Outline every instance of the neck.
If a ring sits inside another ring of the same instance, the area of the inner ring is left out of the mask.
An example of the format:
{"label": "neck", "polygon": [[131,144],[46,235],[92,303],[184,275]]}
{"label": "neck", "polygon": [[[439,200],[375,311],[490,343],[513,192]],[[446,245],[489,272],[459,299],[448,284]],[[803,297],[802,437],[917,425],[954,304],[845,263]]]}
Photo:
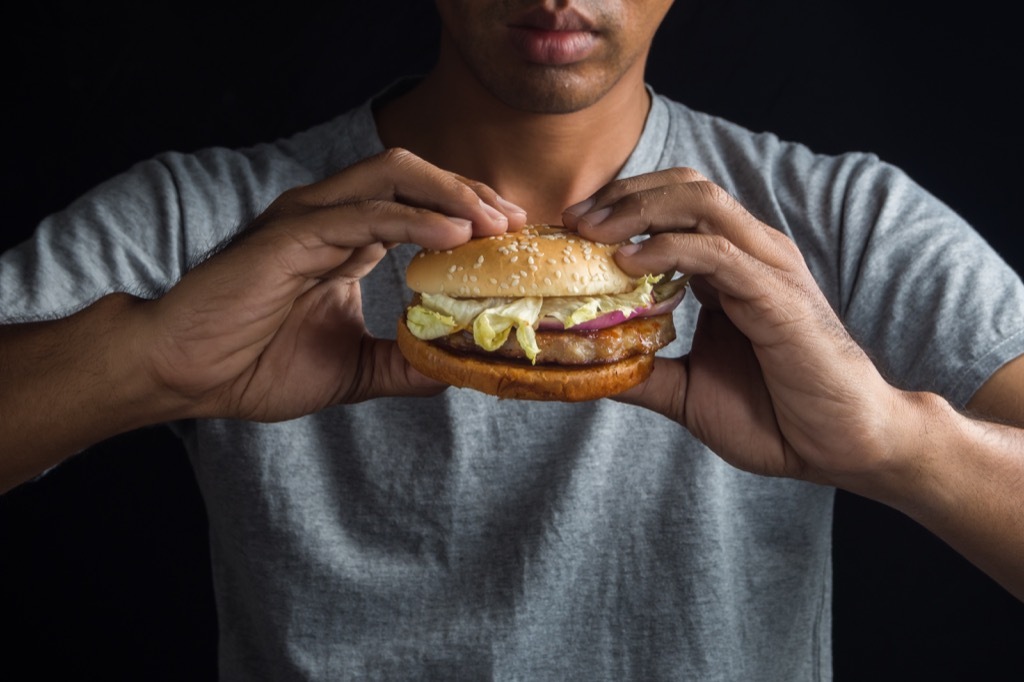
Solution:
{"label": "neck", "polygon": [[489,185],[503,197],[527,209],[529,222],[560,224],[563,209],[586,198],[615,177],[634,148],[642,132],[651,101],[643,82],[642,63],[634,73],[627,73],[599,101],[579,111],[562,114],[539,114],[512,109],[493,97],[474,79],[452,73],[443,62],[412,90],[382,107],[376,114],[381,137],[386,147],[403,147],[442,168]]}

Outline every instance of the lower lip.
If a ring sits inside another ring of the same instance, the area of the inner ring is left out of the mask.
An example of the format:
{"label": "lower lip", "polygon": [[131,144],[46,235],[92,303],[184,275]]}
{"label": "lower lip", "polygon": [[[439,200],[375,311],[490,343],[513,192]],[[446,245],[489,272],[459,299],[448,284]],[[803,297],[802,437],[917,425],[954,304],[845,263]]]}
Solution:
{"label": "lower lip", "polygon": [[570,64],[581,61],[590,55],[597,45],[597,34],[587,31],[556,31],[514,26],[509,28],[512,46],[529,62],[537,64],[554,66]]}

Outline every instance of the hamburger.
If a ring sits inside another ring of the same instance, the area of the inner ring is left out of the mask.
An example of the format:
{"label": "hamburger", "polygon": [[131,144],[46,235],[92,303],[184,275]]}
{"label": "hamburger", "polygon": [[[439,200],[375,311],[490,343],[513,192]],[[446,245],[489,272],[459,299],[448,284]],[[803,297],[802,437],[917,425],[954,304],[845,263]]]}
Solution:
{"label": "hamburger", "polygon": [[687,278],[664,275],[630,276],[618,267],[612,256],[625,242],[610,244],[592,242],[561,226],[535,225],[513,233],[474,239],[456,248],[443,251],[423,249],[413,257],[406,271],[406,284],[415,294],[398,325],[397,340],[400,350],[411,365],[425,375],[455,386],[474,389],[500,398],[575,402],[615,395],[645,380],[652,371],[655,352],[675,339],[672,311],[684,296]]}

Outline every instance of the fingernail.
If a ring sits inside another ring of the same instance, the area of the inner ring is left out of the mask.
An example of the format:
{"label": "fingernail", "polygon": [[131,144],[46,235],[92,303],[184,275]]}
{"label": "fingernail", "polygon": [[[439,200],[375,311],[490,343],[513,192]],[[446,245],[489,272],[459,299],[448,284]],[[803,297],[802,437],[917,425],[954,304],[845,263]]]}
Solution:
{"label": "fingernail", "polygon": [[449,216],[446,216],[447,219],[459,227],[465,229],[472,229],[472,222],[467,219]]}
{"label": "fingernail", "polygon": [[621,255],[629,256],[633,255],[639,251],[642,247],[642,243],[629,243],[619,248],[617,252],[623,254]]}
{"label": "fingernail", "polygon": [[592,197],[571,206],[565,209],[565,212],[569,213],[575,216],[583,216],[596,202],[595,198]]}
{"label": "fingernail", "polygon": [[500,196],[496,196],[497,202],[505,209],[509,212],[524,215],[526,215],[526,210]]}
{"label": "fingernail", "polygon": [[606,207],[581,216],[580,220],[586,222],[593,227],[598,225],[604,221],[612,212],[612,207]]}
{"label": "fingernail", "polygon": [[486,203],[481,198],[480,204],[491,219],[500,223],[507,223],[507,217],[495,208]]}

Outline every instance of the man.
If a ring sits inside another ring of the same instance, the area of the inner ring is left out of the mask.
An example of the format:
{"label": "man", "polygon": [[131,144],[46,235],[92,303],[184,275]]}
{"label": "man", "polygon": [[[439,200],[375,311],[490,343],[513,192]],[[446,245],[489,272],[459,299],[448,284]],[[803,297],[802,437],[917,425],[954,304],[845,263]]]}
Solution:
{"label": "man", "polygon": [[[906,393],[887,383],[831,312],[833,306],[902,384],[934,382],[990,417],[1021,421],[1020,282],[983,259],[952,273],[992,276],[1010,295],[1010,312],[979,311],[984,328],[941,330],[941,342],[985,340],[976,363],[942,357],[933,343],[898,348],[906,329],[889,327],[874,304],[921,291],[925,277],[908,272],[891,297],[867,286],[903,253],[886,243],[897,226],[911,235],[936,235],[983,250],[955,219],[896,172],[862,156],[828,162],[768,137],[757,138],[650,97],[643,85],[643,58],[667,1],[610,6],[483,8],[439,2],[445,30],[438,67],[421,81],[327,127],[250,153],[166,157],[112,183],[41,229],[36,263],[15,252],[0,273],[32,294],[3,310],[14,317],[83,311],[59,321],[6,328],[3,336],[5,359],[5,481],[15,485],[96,440],[139,425],[171,420],[189,445],[211,515],[224,673],[392,674],[399,677],[454,671],[470,677],[592,678],[656,675],[795,678],[828,673],[828,523],[832,484],[890,503],[934,530],[1020,597],[1022,568],[1012,482],[1022,469],[1020,431],[966,419],[932,393]],[[701,276],[679,321],[687,360],[662,359],[651,382],[620,397],[645,411],[605,402],[589,406],[506,405],[451,390],[429,400],[443,388],[410,371],[387,337],[400,309],[401,270],[411,250],[396,241],[441,247],[520,226],[526,221],[565,223],[594,238],[612,240],[649,231],[652,238],[620,258],[635,273],[673,268]],[[77,263],[101,226],[127,244],[159,244],[135,266],[133,247],[117,249],[103,273]],[[772,197],[764,180],[747,176],[765,158],[811,186],[809,197]],[[905,310],[955,309],[961,289],[936,285]],[[839,237],[863,268],[832,269]],[[76,240],[71,263],[46,241],[59,235]],[[230,245],[194,269],[188,260],[229,237]],[[123,294],[89,294],[170,288],[151,302]],[[241,238],[234,227],[278,196]],[[679,169],[681,139],[692,145],[693,169]],[[43,375],[75,390],[46,391]],[[922,353],[924,368],[907,367]]]}

